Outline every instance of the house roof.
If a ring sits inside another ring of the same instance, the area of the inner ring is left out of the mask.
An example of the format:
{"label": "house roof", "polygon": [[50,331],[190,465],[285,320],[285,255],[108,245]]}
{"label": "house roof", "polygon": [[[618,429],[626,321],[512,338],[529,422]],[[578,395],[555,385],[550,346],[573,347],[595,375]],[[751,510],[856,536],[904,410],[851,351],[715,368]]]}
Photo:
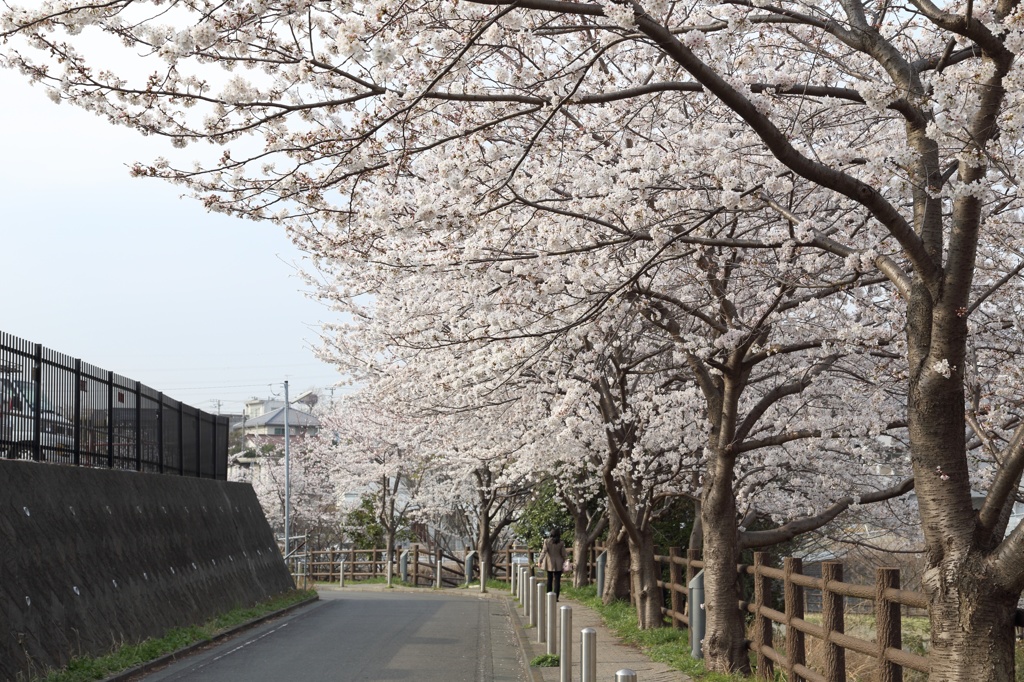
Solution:
{"label": "house roof", "polygon": [[[239,429],[266,426],[284,426],[284,414],[285,408],[281,407],[238,424],[231,428]],[[307,428],[319,428],[319,421],[312,414],[290,408],[288,418],[290,427]]]}

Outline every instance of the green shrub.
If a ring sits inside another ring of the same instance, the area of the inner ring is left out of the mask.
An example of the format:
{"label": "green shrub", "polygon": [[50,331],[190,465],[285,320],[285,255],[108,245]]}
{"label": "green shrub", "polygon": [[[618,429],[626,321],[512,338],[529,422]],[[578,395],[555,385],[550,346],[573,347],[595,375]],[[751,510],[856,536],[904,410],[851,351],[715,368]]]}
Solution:
{"label": "green shrub", "polygon": [[534,658],[530,663],[531,666],[542,667],[558,667],[560,663],[560,659],[558,655],[552,654],[544,654]]}

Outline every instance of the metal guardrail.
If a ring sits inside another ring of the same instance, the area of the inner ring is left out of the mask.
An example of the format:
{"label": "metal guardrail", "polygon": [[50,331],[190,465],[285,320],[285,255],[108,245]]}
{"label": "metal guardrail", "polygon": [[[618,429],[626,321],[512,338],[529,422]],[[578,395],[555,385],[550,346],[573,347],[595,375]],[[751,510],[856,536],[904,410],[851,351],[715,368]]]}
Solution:
{"label": "metal guardrail", "polygon": [[184,404],[136,381],[0,331],[0,457],[92,467],[163,473],[225,480],[227,476],[228,419]]}

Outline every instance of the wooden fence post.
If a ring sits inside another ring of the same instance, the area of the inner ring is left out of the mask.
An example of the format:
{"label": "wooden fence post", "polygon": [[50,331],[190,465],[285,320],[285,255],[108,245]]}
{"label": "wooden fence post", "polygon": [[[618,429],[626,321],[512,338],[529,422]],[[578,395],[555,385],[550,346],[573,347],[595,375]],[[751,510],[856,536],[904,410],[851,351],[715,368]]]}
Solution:
{"label": "wooden fence post", "polygon": [[355,548],[351,548],[349,552],[349,577],[351,580],[355,580],[355,570],[356,552]]}
{"label": "wooden fence post", "polygon": [[824,674],[828,682],[846,682],[845,652],[843,648],[831,641],[831,633],[844,633],[844,596],[831,591],[830,583],[843,581],[843,565],[838,562],[823,562],[821,572],[822,584],[822,626],[825,632],[824,653]]}
{"label": "wooden fence post", "polygon": [[902,645],[900,605],[885,598],[883,593],[887,588],[900,589],[900,577],[899,570],[894,568],[877,568],[876,573],[876,594],[875,598],[876,618],[876,638],[878,645],[878,672],[877,681],[882,682],[903,682],[902,667],[885,659],[886,648],[900,649]]}
{"label": "wooden fence post", "polygon": [[419,544],[415,544],[413,547],[413,559],[412,582],[414,587],[418,587],[420,552]]}
{"label": "wooden fence post", "polygon": [[786,629],[786,667],[787,679],[793,682],[804,682],[804,678],[793,671],[796,665],[802,665],[806,664],[804,633],[800,632],[791,626],[791,621],[795,618],[803,619],[804,614],[803,593],[803,588],[792,582],[791,575],[802,573],[802,559],[787,556],[784,560],[784,594]]}
{"label": "wooden fence post", "polygon": [[761,680],[774,680],[774,661],[764,653],[766,648],[771,648],[773,643],[772,621],[761,612],[762,607],[771,605],[771,582],[769,578],[761,573],[761,569],[770,566],[770,555],[766,552],[755,552],[753,557],[754,575],[754,595],[755,613],[753,629],[753,636],[756,649],[756,677]]}
{"label": "wooden fence post", "polygon": [[669,567],[669,571],[670,577],[669,582],[671,591],[670,600],[671,608],[673,612],[672,619],[672,624],[674,628],[679,629],[683,628],[684,624],[680,616],[683,612],[684,604],[683,594],[677,588],[683,578],[683,566],[676,561],[680,558],[680,547],[669,547],[669,554],[670,560]]}

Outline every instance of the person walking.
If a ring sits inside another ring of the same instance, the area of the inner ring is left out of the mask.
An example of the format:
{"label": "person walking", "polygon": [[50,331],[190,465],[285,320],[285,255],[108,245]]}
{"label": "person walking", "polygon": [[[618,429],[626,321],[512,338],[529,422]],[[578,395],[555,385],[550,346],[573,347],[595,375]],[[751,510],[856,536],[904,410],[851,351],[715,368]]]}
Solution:
{"label": "person walking", "polygon": [[561,538],[560,530],[554,529],[544,543],[541,555],[542,560],[541,565],[546,574],[546,591],[555,593],[557,602],[560,594],[560,582],[566,559],[566,548]]}

